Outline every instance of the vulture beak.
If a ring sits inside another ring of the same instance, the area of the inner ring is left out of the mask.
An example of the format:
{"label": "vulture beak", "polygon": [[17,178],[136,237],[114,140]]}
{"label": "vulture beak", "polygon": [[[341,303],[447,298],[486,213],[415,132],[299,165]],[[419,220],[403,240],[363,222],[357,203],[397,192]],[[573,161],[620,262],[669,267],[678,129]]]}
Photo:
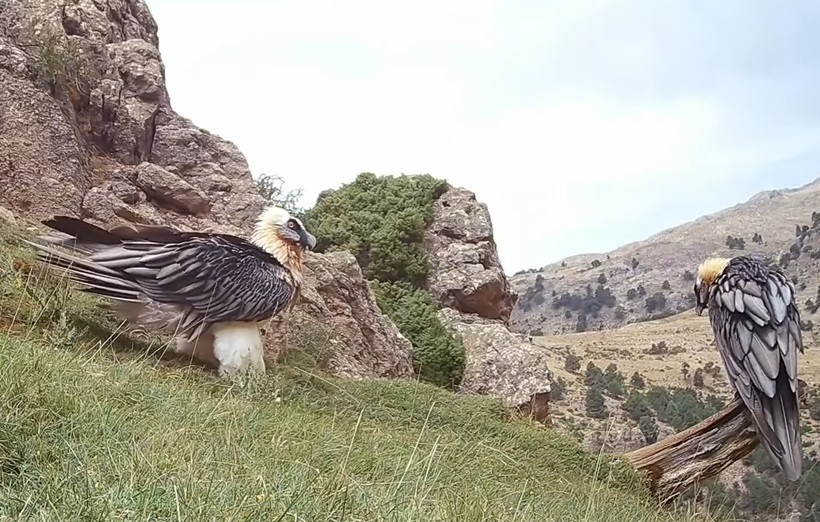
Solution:
{"label": "vulture beak", "polygon": [[303,229],[300,233],[300,244],[304,250],[311,250],[311,251],[315,248],[316,244],[316,238],[311,234]]}

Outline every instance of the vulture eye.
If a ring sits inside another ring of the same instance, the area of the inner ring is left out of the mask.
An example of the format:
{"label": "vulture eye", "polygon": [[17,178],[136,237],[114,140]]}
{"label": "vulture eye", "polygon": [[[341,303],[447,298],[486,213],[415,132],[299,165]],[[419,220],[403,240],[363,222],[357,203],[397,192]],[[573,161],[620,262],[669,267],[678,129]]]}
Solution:
{"label": "vulture eye", "polygon": [[287,224],[288,228],[293,229],[296,227],[295,222],[291,221],[288,221]]}

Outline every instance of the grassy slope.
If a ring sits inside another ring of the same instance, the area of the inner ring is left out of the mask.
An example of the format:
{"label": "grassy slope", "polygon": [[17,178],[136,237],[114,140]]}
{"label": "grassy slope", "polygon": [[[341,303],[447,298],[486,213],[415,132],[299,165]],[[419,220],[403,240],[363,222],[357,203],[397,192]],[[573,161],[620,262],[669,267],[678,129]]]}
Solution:
{"label": "grassy slope", "polygon": [[263,380],[229,384],[205,370],[158,357],[137,342],[109,337],[114,328],[89,298],[67,290],[65,285],[22,260],[30,256],[9,241],[8,228],[0,234],[0,520],[397,520],[542,520],[641,521],[685,520],[654,507],[635,477],[616,462],[582,452],[574,442],[523,421],[511,421],[495,400],[460,397],[417,382],[341,381],[292,364],[270,368]]}

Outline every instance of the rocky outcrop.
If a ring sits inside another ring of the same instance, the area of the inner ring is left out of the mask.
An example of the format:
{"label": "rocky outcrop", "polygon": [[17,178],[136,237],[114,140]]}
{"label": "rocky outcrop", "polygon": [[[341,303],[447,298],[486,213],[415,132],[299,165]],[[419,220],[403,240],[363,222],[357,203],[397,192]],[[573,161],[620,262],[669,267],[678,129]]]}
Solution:
{"label": "rocky outcrop", "polygon": [[511,332],[505,325],[473,315],[462,314],[453,309],[443,308],[440,312],[440,318],[462,339],[467,356],[465,372],[460,388],[460,393],[487,395],[500,398],[507,407],[514,408],[542,422],[548,417],[552,375],[548,367],[545,350],[530,343],[525,336]]}
{"label": "rocky outcrop", "polygon": [[451,187],[436,201],[433,221],[425,232],[424,243],[430,268],[426,286],[441,306],[440,316],[444,324],[463,341],[466,357],[465,373],[459,388],[460,393],[486,395],[500,398],[505,405],[542,422],[548,418],[551,375],[542,349],[530,343],[526,337],[509,331],[509,318],[516,300],[500,262],[494,238],[491,217],[487,205],[477,201],[475,194],[463,188]]}
{"label": "rocky outcrop", "polygon": [[309,254],[306,265],[305,286],[302,297],[291,313],[278,316],[271,320],[267,328],[266,341],[267,354],[279,361],[285,357],[290,347],[314,358],[316,362],[335,375],[353,378],[376,376],[391,377],[412,377],[414,373],[412,363],[412,345],[377,307],[373,294],[354,256],[346,251],[326,254]]}
{"label": "rocky outcrop", "polygon": [[[171,225],[181,229],[224,232],[247,236],[265,201],[256,190],[246,159],[233,143],[202,129],[173,110],[165,84],[165,70],[158,47],[157,26],[144,0],[3,0],[0,6],[0,205],[25,218],[36,221],[58,214],[82,217],[105,227],[126,222]],[[399,334],[392,322],[381,314],[355,260],[346,254],[311,255],[303,299],[289,318],[279,317],[268,327],[269,351],[276,355],[287,344],[325,352],[329,370],[350,377],[411,377],[411,344]]]}
{"label": "rocky outcrop", "polygon": [[9,0],[0,7],[0,105],[6,110],[0,124],[0,179],[9,181],[0,190],[0,203],[38,219],[57,213],[84,217],[103,223],[130,221],[160,223],[171,221],[181,227],[202,229],[217,226],[235,232],[247,230],[265,202],[252,188],[253,180],[245,158],[234,144],[199,128],[173,111],[165,85],[165,72],[159,50],[156,24],[143,0],[78,0],[68,4],[54,0]]}
{"label": "rocky outcrop", "polygon": [[427,284],[429,290],[442,306],[486,318],[508,322],[515,300],[499,259],[493,235],[492,221],[486,204],[477,201],[474,193],[462,188],[451,188],[436,201],[435,216],[424,237],[424,243],[430,266]]}

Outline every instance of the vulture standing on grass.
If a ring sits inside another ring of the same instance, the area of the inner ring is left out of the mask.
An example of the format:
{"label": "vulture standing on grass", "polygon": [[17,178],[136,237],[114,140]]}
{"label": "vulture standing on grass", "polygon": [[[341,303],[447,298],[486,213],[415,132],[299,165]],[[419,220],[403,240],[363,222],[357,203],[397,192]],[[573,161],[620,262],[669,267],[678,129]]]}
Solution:
{"label": "vulture standing on grass", "polygon": [[[117,314],[127,321],[174,335],[177,339],[176,351],[217,366],[219,375],[225,377],[249,367],[261,373],[265,372],[259,323],[268,319],[295,301],[302,282],[305,250],[314,248],[317,240],[305,228],[302,222],[280,207],[272,206],[260,214],[250,240],[226,234],[186,232],[163,226],[145,225],[125,225],[106,230],[76,218],[60,216],[42,222],[57,232],[38,237],[39,242],[26,242],[38,252],[38,258],[55,267],[67,270],[72,280],[80,284],[82,291],[112,299]],[[70,254],[56,250],[55,245],[74,251]],[[72,254],[85,254],[83,258]]]}
{"label": "vulture standing on grass", "polygon": [[803,352],[799,312],[795,303],[795,287],[778,266],[769,266],[759,258],[751,256],[740,256],[732,258],[710,258],[700,265],[694,289],[697,301],[696,312],[699,316],[707,308],[719,351],[732,386],[750,411],[762,446],[791,482],[798,480],[802,473],[802,449],[799,421],[797,365],[797,354]]}

